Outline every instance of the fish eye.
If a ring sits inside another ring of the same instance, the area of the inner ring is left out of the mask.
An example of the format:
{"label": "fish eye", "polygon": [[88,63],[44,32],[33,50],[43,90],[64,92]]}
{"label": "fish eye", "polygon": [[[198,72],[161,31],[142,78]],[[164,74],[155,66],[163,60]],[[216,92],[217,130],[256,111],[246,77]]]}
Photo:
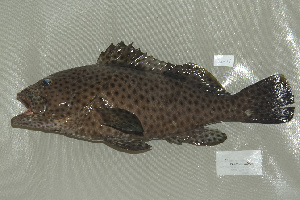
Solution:
{"label": "fish eye", "polygon": [[46,86],[50,86],[52,83],[53,82],[52,79],[47,78],[43,80],[43,84]]}

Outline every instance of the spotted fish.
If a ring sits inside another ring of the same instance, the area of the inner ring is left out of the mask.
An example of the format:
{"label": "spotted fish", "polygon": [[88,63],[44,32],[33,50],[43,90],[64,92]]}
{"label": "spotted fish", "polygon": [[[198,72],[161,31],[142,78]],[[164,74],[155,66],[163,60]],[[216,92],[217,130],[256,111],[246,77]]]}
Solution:
{"label": "spotted fish", "polygon": [[111,44],[106,51],[102,52],[96,64],[74,68],[55,73],[26,88],[17,95],[17,99],[27,107],[27,111],[12,118],[11,123],[13,127],[36,129],[46,131],[58,132],[68,136],[94,142],[103,141],[114,147],[133,151],[148,150],[152,147],[145,142],[154,139],[163,139],[171,143],[179,144],[186,143],[197,145],[214,145],[224,142],[228,136],[218,130],[207,128],[206,125],[221,122],[238,122],[272,124],[284,123],[290,121],[293,117],[295,107],[285,107],[294,102],[294,97],[288,84],[283,75],[273,75],[250,86],[233,95],[226,91],[213,75],[199,65],[189,63],[181,65],[175,65],[158,60],[129,45],[120,42],[116,45]]}

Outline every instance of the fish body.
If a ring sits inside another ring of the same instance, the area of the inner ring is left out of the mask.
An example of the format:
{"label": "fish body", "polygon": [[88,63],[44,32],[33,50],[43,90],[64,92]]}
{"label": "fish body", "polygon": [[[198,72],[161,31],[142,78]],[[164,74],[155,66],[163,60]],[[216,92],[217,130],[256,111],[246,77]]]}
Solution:
{"label": "fish body", "polygon": [[112,145],[123,149],[135,151],[151,149],[146,142],[153,139],[163,139],[176,144],[188,143],[196,145],[214,145],[224,142],[227,138],[225,134],[217,130],[213,130],[205,127],[206,125],[223,121],[238,122],[276,124],[290,121],[293,117],[295,107],[282,107],[294,103],[294,97],[288,84],[283,75],[273,75],[233,95],[229,94],[213,76],[201,66],[194,64],[175,65],[158,60],[129,45],[120,42],[116,45],[111,44],[106,51],[102,52],[96,64],[74,68],[55,73],[41,80],[18,93],[17,98],[27,107],[27,111],[11,119],[12,127],[31,128],[40,130],[57,132],[73,137],[90,141],[104,141]]}

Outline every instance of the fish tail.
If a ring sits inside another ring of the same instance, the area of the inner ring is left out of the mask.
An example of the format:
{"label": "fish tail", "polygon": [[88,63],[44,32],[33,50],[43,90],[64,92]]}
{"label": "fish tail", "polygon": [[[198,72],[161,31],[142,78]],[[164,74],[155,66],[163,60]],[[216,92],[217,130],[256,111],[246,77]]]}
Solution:
{"label": "fish tail", "polygon": [[234,121],[238,121],[250,123],[275,124],[284,123],[289,121],[293,118],[294,112],[295,107],[284,107],[287,105],[294,103],[294,97],[291,91],[290,87],[288,83],[283,75],[273,75],[250,86],[244,89],[238,93],[234,95],[236,101],[234,109],[237,109],[242,112],[240,116]]}

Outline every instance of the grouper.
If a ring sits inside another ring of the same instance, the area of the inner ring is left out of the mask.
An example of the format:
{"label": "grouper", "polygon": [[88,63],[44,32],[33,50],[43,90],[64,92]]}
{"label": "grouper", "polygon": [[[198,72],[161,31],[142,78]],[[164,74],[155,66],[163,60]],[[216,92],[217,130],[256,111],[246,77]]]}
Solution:
{"label": "grouper", "polygon": [[227,92],[212,74],[198,64],[188,63],[181,65],[176,65],[161,61],[150,56],[133,47],[133,44],[125,45],[123,41],[115,45],[111,44],[99,57],[96,64],[73,68],[55,73],[44,78],[17,94],[17,99],[26,106],[27,111],[12,118],[11,123],[13,127],[34,129],[49,132],[56,132],[71,137],[93,142],[101,141],[119,149],[134,151],[145,151],[152,148],[146,142],[155,139],[160,139],[177,144],[187,143],[195,145],[216,145],[225,141],[227,137],[225,133],[215,129],[211,129],[207,125],[220,122],[236,122],[270,124],[278,124],[288,122],[293,118],[295,107],[286,107],[295,101],[289,85],[284,76],[279,74],[273,75],[245,88],[236,94],[231,94]]}

